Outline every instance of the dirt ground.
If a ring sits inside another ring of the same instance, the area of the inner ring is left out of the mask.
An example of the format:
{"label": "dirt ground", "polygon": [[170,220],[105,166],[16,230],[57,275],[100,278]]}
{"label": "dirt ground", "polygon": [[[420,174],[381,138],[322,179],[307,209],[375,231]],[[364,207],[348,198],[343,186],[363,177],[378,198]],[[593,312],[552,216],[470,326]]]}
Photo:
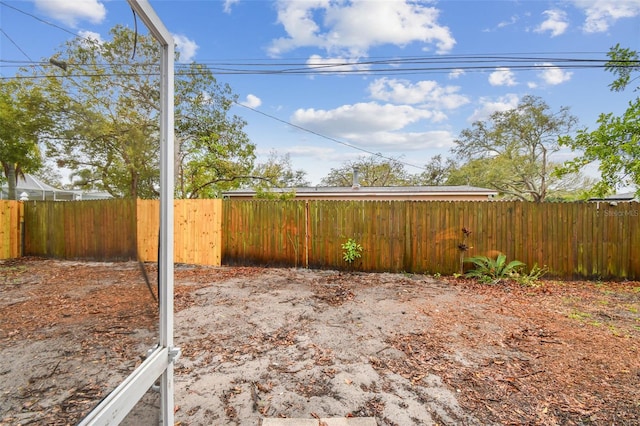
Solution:
{"label": "dirt ground", "polygon": [[[183,351],[175,370],[175,417],[179,425],[258,425],[263,417],[376,417],[378,425],[639,425],[640,413],[640,282],[569,282],[543,281],[538,287],[524,287],[511,283],[489,286],[462,279],[403,274],[348,273],[294,269],[220,267],[216,268],[176,265],[175,342]],[[70,425],[76,423],[142,361],[157,339],[157,308],[136,262],[88,263],[27,258],[0,263],[0,425]],[[151,390],[128,421],[132,424],[153,424],[151,418],[159,412],[157,394]],[[146,264],[150,277],[156,277],[155,265]]]}

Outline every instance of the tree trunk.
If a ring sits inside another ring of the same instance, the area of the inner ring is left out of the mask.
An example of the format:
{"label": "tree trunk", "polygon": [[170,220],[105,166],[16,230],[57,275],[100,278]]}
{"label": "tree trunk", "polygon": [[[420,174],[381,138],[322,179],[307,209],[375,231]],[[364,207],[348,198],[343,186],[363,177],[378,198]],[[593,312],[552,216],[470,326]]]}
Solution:
{"label": "tree trunk", "polygon": [[8,194],[8,200],[16,200],[18,199],[16,191],[17,181],[17,175],[16,171],[15,164],[11,163],[3,163],[3,166],[7,180]]}

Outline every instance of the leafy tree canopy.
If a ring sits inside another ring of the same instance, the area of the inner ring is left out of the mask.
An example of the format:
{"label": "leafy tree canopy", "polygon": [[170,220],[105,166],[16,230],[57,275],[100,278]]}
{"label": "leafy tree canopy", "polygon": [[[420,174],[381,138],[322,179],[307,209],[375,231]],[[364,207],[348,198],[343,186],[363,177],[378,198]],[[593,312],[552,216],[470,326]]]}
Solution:
{"label": "leafy tree canopy", "polygon": [[606,195],[619,187],[634,185],[637,189],[637,193],[640,197],[640,97],[629,103],[629,107],[620,118],[611,114],[601,114],[597,122],[599,127],[593,131],[580,130],[574,138],[568,137],[562,138],[561,142],[575,150],[581,150],[583,154],[565,163],[564,168],[559,174],[573,172],[594,161],[598,161],[602,179],[594,187],[594,194],[600,196]]}
{"label": "leafy tree canopy", "polygon": [[359,184],[368,187],[377,186],[407,186],[412,185],[412,177],[406,171],[403,164],[397,161],[390,159],[385,159],[375,156],[361,157],[355,161],[347,161],[340,168],[331,169],[328,175],[321,180],[321,184],[325,186],[338,187],[352,186],[353,180],[354,169],[358,168]]}
{"label": "leafy tree canopy", "polygon": [[24,173],[35,172],[41,168],[43,163],[39,143],[40,138],[52,128],[54,121],[49,111],[49,102],[40,89],[27,80],[15,79],[0,80],[0,163],[4,172],[0,176],[0,182],[7,181],[9,199],[17,199],[16,188],[16,179]]}
{"label": "leafy tree canopy", "polygon": [[449,158],[444,158],[440,155],[435,155],[425,166],[423,172],[414,176],[412,180],[414,185],[427,186],[437,186],[451,184],[447,181],[451,178],[449,177],[459,168],[455,161]]}
{"label": "leafy tree canopy", "polygon": [[549,157],[560,149],[558,138],[571,132],[577,123],[577,118],[570,114],[568,108],[564,107],[554,113],[540,97],[524,96],[516,108],[506,111],[495,112],[488,120],[474,122],[471,128],[463,130],[457,140],[453,153],[467,163],[452,175],[449,183],[459,183],[466,176],[466,183],[495,189],[507,196],[523,200],[542,202],[552,191],[564,189],[562,180],[551,173],[558,167]]}
{"label": "leafy tree canopy", "polygon": [[[64,99],[64,125],[47,143],[47,154],[60,165],[72,170],[75,183],[79,188],[105,190],[115,196],[149,198],[158,197],[159,172],[159,45],[149,36],[144,36],[117,25],[110,32],[111,40],[102,42],[80,38],[69,41],[55,57],[56,62],[66,64],[66,69],[53,69],[55,75],[48,77],[49,96]],[[175,75],[175,126],[176,196],[180,198],[203,198],[217,196],[222,190],[238,187],[253,167],[254,148],[243,131],[246,122],[228,112],[237,98],[228,85],[220,85],[206,67],[193,63],[188,67],[179,67]],[[54,87],[58,83],[62,85],[62,90]]]}
{"label": "leafy tree canopy", "polygon": [[[575,137],[565,137],[561,139],[560,143],[582,152],[579,156],[565,163],[563,168],[558,171],[558,175],[574,172],[587,164],[597,161],[602,180],[595,185],[593,193],[599,196],[605,195],[621,187],[634,185],[637,189],[636,193],[640,196],[640,97],[629,102],[627,110],[619,117],[615,116],[611,113],[601,114],[597,121],[598,128],[590,132],[584,129],[577,132]],[[609,55],[610,59],[607,65],[607,70],[613,73],[616,78],[610,86],[612,91],[622,91],[633,81],[638,77],[632,78],[634,72],[640,71],[640,59],[638,52],[625,48],[621,48],[619,44],[610,49]]]}
{"label": "leafy tree canopy", "polygon": [[289,154],[278,155],[276,151],[272,151],[265,163],[257,164],[252,174],[253,176],[251,186],[256,192],[258,198],[291,198],[296,195],[292,192],[282,193],[280,192],[276,193],[270,191],[274,188],[290,188],[310,186],[310,182],[306,180],[306,172],[303,170],[294,170],[291,161]]}
{"label": "leafy tree canopy", "polygon": [[612,47],[608,53],[609,60],[605,66],[606,70],[614,74],[615,79],[609,86],[612,91],[623,91],[631,82],[637,78],[632,79],[632,73],[640,71],[640,56],[637,51],[632,50],[628,48],[622,48],[618,43],[616,46]]}

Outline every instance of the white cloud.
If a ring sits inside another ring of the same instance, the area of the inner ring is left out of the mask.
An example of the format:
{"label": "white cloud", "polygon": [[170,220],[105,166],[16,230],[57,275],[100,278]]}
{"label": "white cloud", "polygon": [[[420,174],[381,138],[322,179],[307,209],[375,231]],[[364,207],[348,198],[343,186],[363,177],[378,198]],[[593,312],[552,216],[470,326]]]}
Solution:
{"label": "white cloud", "polygon": [[335,149],[331,148],[327,148],[315,146],[303,145],[298,145],[294,146],[279,150],[288,154],[292,157],[310,157],[317,161],[318,160],[329,161],[338,160],[342,158],[343,154],[337,153]]}
{"label": "white cloud", "polygon": [[449,52],[455,44],[455,40],[447,27],[438,24],[439,10],[433,7],[428,7],[410,0],[382,1],[354,0],[349,2],[322,0],[311,0],[302,2],[297,0],[279,0],[277,4],[278,12],[278,22],[282,24],[288,36],[274,40],[268,51],[275,56],[300,47],[317,47],[326,51],[331,55],[339,55],[346,51],[350,57],[365,56],[370,47],[387,44],[402,45],[417,42],[435,46],[439,53]]}
{"label": "white cloud", "polygon": [[565,32],[569,25],[567,21],[567,15],[564,11],[555,9],[543,11],[543,14],[547,16],[547,19],[540,24],[535,30],[536,32],[543,33],[547,31],[551,33],[551,38],[562,34]]}
{"label": "white cloud", "polygon": [[640,0],[574,0],[574,4],[578,7],[584,10],[586,17],[583,30],[588,33],[604,32],[619,19],[626,18],[633,18],[640,15]]}
{"label": "white cloud", "polygon": [[456,79],[466,74],[466,72],[462,69],[454,69],[448,74],[448,78],[451,79]]}
{"label": "white cloud", "polygon": [[414,84],[407,80],[403,80],[384,78],[374,80],[370,85],[368,89],[373,99],[401,104],[419,104],[433,108],[454,109],[470,102],[468,98],[458,93],[460,88],[456,86],[441,86],[435,81],[427,80],[419,81]]}
{"label": "white cloud", "polygon": [[358,58],[354,58],[350,59],[338,57],[328,58],[323,58],[318,55],[312,55],[307,61],[307,66],[310,68],[325,72],[337,73],[355,71],[366,71],[371,67],[367,64],[358,64]]}
{"label": "white cloud", "polygon": [[262,100],[258,97],[252,94],[250,94],[246,96],[246,100],[243,102],[241,104],[251,108],[256,108],[262,105]]}
{"label": "white cloud", "polygon": [[388,151],[414,151],[426,149],[443,148],[451,148],[454,144],[454,137],[449,131],[429,131],[427,132],[374,132],[366,134],[359,134],[350,136],[349,141],[356,145],[365,147],[369,149],[380,149]]}
{"label": "white cloud", "polygon": [[406,105],[400,106],[371,102],[343,106],[330,110],[302,109],[295,111],[291,118],[292,123],[327,136],[337,138],[341,140],[367,149],[398,150],[414,150],[418,149],[451,146],[453,138],[448,131],[404,131],[406,127],[422,120],[438,120],[444,117],[441,113],[421,109]]}
{"label": "white cloud", "polygon": [[50,17],[66,24],[72,27],[76,27],[79,21],[85,20],[95,24],[102,22],[106,16],[106,7],[98,0],[76,0],[72,1],[66,0],[35,0],[35,4],[38,10]]}
{"label": "white cloud", "polygon": [[224,2],[223,9],[225,13],[231,13],[231,9],[233,5],[237,4],[240,0],[224,0]]}
{"label": "white cloud", "polygon": [[179,62],[184,63],[193,62],[194,58],[199,47],[196,42],[183,35],[177,34],[172,34],[176,45],[176,48],[180,54],[179,58]]}
{"label": "white cloud", "polygon": [[545,64],[541,64],[546,68],[538,74],[541,79],[548,85],[557,85],[566,82],[570,80],[573,73],[568,71],[565,71],[558,67],[553,66],[553,64],[549,63],[544,63]]}
{"label": "white cloud", "polygon": [[518,22],[519,18],[517,15],[512,15],[509,20],[503,21],[499,23],[498,22],[497,28],[502,28],[516,24]]}
{"label": "white cloud", "polygon": [[350,137],[359,133],[369,133],[381,131],[392,131],[399,130],[419,120],[434,118],[434,114],[429,111],[416,108],[406,105],[379,104],[375,102],[368,102],[342,106],[332,110],[300,109],[294,112],[292,119],[293,123],[330,136]]}
{"label": "white cloud", "polygon": [[498,67],[495,71],[490,74],[489,79],[489,83],[493,86],[513,86],[517,84],[515,80],[514,74],[509,68],[505,67]]}
{"label": "white cloud", "polygon": [[514,94],[508,94],[495,100],[486,97],[480,98],[479,102],[481,106],[475,110],[472,115],[468,118],[468,122],[473,122],[485,120],[491,116],[494,112],[511,110],[517,107],[519,100],[518,96]]}

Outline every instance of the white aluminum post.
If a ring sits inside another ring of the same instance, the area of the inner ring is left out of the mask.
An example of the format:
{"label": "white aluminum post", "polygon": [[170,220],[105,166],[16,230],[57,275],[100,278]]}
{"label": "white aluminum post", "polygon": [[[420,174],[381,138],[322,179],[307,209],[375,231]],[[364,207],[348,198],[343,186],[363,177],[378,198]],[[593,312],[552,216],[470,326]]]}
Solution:
{"label": "white aluminum post", "polygon": [[147,359],[90,413],[82,421],[79,425],[112,425],[120,423],[156,381],[160,378],[161,406],[161,425],[174,426],[174,400],[173,363],[179,355],[179,349],[173,346],[173,327],[174,259],[173,255],[174,243],[174,214],[173,209],[174,175],[174,40],[147,0],[126,0],[145,24],[151,33],[161,45],[160,80],[160,149],[160,209],[159,290],[160,307],[159,312],[159,345],[148,355]]}
{"label": "white aluminum post", "polygon": [[160,119],[161,150],[160,155],[161,162],[160,177],[160,249],[159,254],[160,308],[159,347],[168,348],[170,358],[166,369],[161,378],[161,404],[162,424],[174,426],[174,361],[179,355],[179,350],[173,347],[174,281],[174,156],[174,43],[169,33],[170,43],[162,46],[163,52],[161,59],[161,101],[162,105]]}

